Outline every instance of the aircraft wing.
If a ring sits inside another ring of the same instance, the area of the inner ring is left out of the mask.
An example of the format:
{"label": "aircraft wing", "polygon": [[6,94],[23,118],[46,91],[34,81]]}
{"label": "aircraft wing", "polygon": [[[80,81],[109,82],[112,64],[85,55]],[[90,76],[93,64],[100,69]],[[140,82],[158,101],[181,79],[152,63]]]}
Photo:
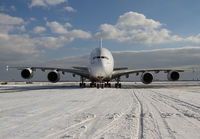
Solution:
{"label": "aircraft wing", "polygon": [[34,71],[39,70],[43,71],[43,72],[47,70],[53,71],[55,70],[59,72],[62,72],[64,74],[66,72],[78,75],[84,77],[88,79],[89,78],[89,74],[88,70],[74,69],[57,68],[51,67],[8,67],[7,65],[6,69],[8,70],[10,68],[14,68],[18,70],[22,70],[28,68],[29,68]]}
{"label": "aircraft wing", "polygon": [[132,74],[135,73],[137,74],[147,72],[151,72],[160,73],[158,72],[163,71],[167,73],[173,70],[174,71],[180,72],[184,72],[184,70],[180,69],[139,69],[135,70],[125,70],[113,71],[112,78],[114,79],[121,76],[126,75]]}

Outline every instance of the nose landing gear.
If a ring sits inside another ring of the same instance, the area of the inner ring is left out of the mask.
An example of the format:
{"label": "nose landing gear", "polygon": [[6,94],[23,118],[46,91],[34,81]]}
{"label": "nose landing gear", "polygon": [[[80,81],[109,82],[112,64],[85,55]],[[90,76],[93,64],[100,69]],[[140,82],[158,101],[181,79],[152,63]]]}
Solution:
{"label": "nose landing gear", "polygon": [[97,89],[102,88],[103,89],[104,88],[104,84],[102,83],[98,84],[97,85]]}

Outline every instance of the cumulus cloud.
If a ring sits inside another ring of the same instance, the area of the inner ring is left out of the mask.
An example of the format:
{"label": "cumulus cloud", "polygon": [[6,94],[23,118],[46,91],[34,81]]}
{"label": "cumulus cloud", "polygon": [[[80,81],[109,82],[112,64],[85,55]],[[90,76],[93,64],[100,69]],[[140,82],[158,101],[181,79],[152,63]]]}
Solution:
{"label": "cumulus cloud", "polygon": [[36,49],[34,42],[28,35],[11,35],[0,33],[0,42],[1,46],[0,57],[0,62],[17,62],[15,61],[21,62],[29,60],[32,58],[36,58],[41,52],[40,51]]}
{"label": "cumulus cloud", "polygon": [[57,5],[68,1],[66,0],[32,0],[30,7],[39,6],[44,6],[42,7],[51,6]]}
{"label": "cumulus cloud", "polygon": [[34,41],[37,46],[43,47],[51,49],[56,49],[62,47],[67,44],[73,41],[75,39],[71,37],[58,36],[60,37],[41,37],[33,39],[36,41]]}
{"label": "cumulus cloud", "polygon": [[51,22],[47,22],[46,24],[49,28],[50,26],[50,30],[51,28],[52,33],[62,34],[66,34],[69,32],[67,30],[64,26],[59,23],[55,21]]}
{"label": "cumulus cloud", "polygon": [[88,32],[81,30],[73,29],[75,30],[72,30],[69,34],[69,36],[71,36],[75,38],[78,38],[87,39],[91,38],[91,34]]}
{"label": "cumulus cloud", "polygon": [[23,31],[25,31],[25,25],[24,27],[25,22],[22,18],[18,17],[13,17],[9,15],[2,13],[0,13],[0,32],[2,33],[6,33],[10,32],[14,30]]}
{"label": "cumulus cloud", "polygon": [[164,28],[162,28],[162,24],[159,22],[152,19],[147,18],[142,14],[135,12],[129,12],[125,13],[119,17],[117,23],[114,25],[108,24],[104,24],[100,25],[100,32],[95,33],[99,38],[100,36],[104,38],[118,40],[116,41],[123,42],[139,43],[150,44],[157,44],[171,42],[175,42],[184,40],[184,39],[176,35],[171,35],[170,31]]}
{"label": "cumulus cloud", "polygon": [[64,26],[67,27],[65,28],[72,27],[72,25],[71,24],[67,22],[67,24],[66,22]]}
{"label": "cumulus cloud", "polygon": [[24,20],[21,18],[17,17],[13,17],[9,15],[1,13],[0,14],[0,24],[7,25],[11,25],[20,24],[24,23]]}
{"label": "cumulus cloud", "polygon": [[71,24],[69,23],[65,23],[67,24],[63,25],[55,21],[51,22],[47,22],[46,24],[50,29],[52,33],[60,34],[65,35],[69,37],[78,38],[86,39],[91,38],[91,34],[90,33],[79,29],[69,30],[66,28],[71,27]]}
{"label": "cumulus cloud", "polygon": [[200,43],[200,34],[195,35],[197,36],[191,36],[186,38],[186,41],[190,41],[198,44]]}
{"label": "cumulus cloud", "polygon": [[42,33],[42,32],[46,31],[46,28],[41,26],[37,26],[33,29],[33,33],[38,34]]}
{"label": "cumulus cloud", "polygon": [[[32,31],[28,32],[26,32],[26,23],[22,18],[16,17],[11,16],[7,14],[0,13],[0,50],[1,48],[0,55],[0,63],[13,63],[17,62],[18,63],[33,60],[38,58],[43,53],[45,49],[43,48],[50,49],[57,49],[64,46],[78,38],[87,39],[91,37],[91,33],[78,29],[71,29],[69,30],[67,29],[73,26],[69,23],[61,24],[55,21],[53,22],[46,22],[46,26],[49,27],[52,33],[47,36],[38,36],[32,37],[27,33],[33,33],[38,34],[43,32],[46,31],[46,27],[38,26],[34,27]],[[33,22],[36,19],[32,19]]]}
{"label": "cumulus cloud", "polygon": [[69,12],[75,12],[77,11],[73,8],[69,6],[66,6],[64,9]]}

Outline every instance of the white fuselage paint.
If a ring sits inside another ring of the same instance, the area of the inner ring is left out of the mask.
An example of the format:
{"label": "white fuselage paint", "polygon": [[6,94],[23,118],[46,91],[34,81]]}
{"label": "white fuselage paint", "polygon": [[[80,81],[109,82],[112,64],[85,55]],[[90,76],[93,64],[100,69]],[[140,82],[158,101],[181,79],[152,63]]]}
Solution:
{"label": "white fuselage paint", "polygon": [[95,81],[100,81],[100,82],[108,80],[106,81],[109,81],[111,79],[114,67],[114,61],[113,57],[111,53],[108,49],[100,47],[101,48],[97,48],[92,51],[90,57],[90,63],[89,68],[90,78]]}

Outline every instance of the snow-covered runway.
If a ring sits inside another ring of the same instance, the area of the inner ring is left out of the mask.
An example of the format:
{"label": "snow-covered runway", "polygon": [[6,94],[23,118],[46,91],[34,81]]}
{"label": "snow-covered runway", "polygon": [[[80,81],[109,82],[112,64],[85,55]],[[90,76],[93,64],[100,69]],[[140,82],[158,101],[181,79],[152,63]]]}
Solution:
{"label": "snow-covered runway", "polygon": [[92,139],[97,138],[101,139],[106,138],[131,138],[135,139],[142,138],[148,139],[155,138],[159,138],[200,139],[200,82],[181,82],[173,83],[165,82],[163,83],[153,83],[152,85],[146,86],[139,83],[123,83],[125,87],[121,89],[109,88],[102,89],[90,88],[81,89],[77,87],[72,83],[62,83],[54,85],[50,84],[16,85],[13,84],[4,86],[0,86],[0,138],[4,139],[17,138],[53,138],[79,138]]}

